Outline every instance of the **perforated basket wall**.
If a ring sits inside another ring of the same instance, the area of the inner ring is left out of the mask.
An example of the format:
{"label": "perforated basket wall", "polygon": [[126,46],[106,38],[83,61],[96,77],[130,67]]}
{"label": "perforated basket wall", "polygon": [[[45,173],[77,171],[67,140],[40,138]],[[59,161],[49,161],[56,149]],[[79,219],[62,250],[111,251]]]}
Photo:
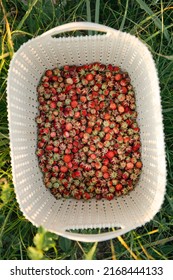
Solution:
{"label": "perforated basket wall", "polygon": [[[99,241],[109,239],[122,234],[142,225],[151,220],[161,207],[164,198],[166,175],[164,141],[159,86],[156,68],[152,56],[145,45],[133,36],[104,26],[88,23],[71,23],[54,29],[22,45],[12,59],[10,66],[7,85],[8,101],[8,112],[13,178],[17,199],[24,216],[36,226],[42,225],[48,230],[75,240],[88,241]],[[97,61],[107,64],[119,65],[124,70],[128,71],[135,90],[138,115],[138,121],[141,131],[143,169],[138,185],[129,195],[116,198],[111,201],[101,200],[79,201],[72,199],[66,199],[56,200],[44,186],[42,176],[35,153],[37,144],[37,126],[35,122],[35,118],[38,112],[37,94],[36,89],[41,76],[46,69],[67,64],[73,64],[80,65]],[[81,37],[54,38],[50,35],[74,29],[93,29],[108,32],[104,35],[87,36]],[[70,233],[70,229],[103,228],[110,228],[119,227],[117,231],[93,235]]]}

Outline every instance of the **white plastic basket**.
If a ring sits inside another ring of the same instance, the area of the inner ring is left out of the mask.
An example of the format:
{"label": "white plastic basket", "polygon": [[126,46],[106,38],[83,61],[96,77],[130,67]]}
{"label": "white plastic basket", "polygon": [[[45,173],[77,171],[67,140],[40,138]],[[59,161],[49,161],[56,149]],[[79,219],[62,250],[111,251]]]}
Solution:
{"label": "white plastic basket", "polygon": [[[17,199],[24,216],[36,226],[41,225],[50,231],[74,240],[89,242],[108,240],[123,234],[150,221],[159,210],[164,198],[166,179],[166,171],[163,128],[162,121],[160,95],[158,78],[156,68],[152,57],[146,46],[135,37],[102,25],[85,22],[75,22],[56,27],[22,45],[13,58],[10,65],[7,87],[8,99],[8,113],[13,177]],[[37,126],[34,119],[38,113],[38,105],[36,88],[41,76],[46,69],[67,64],[72,65],[81,65],[92,62],[99,62],[106,64],[118,65],[124,70],[128,71],[135,90],[138,115],[138,121],[141,131],[142,152],[143,170],[139,181],[135,189],[128,195],[116,198],[111,201],[102,200],[98,201],[94,199],[87,201],[71,199],[56,200],[44,186],[41,172],[38,165],[38,160],[35,154],[37,143]],[[52,35],[73,30],[95,30],[107,33],[105,35],[53,38]],[[80,234],[69,231],[73,229],[102,228],[112,228],[113,226],[119,229],[99,234]]]}

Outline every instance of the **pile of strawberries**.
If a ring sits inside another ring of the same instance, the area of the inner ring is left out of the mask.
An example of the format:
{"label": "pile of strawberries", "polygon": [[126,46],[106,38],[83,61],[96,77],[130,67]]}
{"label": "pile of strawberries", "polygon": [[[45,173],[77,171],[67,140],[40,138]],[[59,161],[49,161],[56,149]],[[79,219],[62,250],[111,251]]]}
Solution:
{"label": "pile of strawberries", "polygon": [[140,149],[141,145],[140,140],[140,131],[136,120],[137,116],[135,101],[135,94],[128,73],[122,71],[119,67],[111,65],[105,65],[98,63],[93,63],[81,66],[74,66],[65,65],[64,67],[46,71],[42,77],[37,89],[39,106],[39,114],[36,118],[38,129],[38,145],[36,153],[38,157],[40,167],[44,177],[44,181],[45,185],[56,198],[67,198],[72,197],[76,199],[83,199],[87,200],[92,198],[112,200],[115,197],[126,194],[134,188],[141,172],[142,166]]}

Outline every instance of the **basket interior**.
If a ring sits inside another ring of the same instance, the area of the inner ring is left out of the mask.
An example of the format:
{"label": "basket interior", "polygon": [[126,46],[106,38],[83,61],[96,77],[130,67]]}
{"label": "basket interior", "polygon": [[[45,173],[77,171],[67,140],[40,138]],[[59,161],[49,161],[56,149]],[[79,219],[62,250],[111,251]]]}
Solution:
{"label": "basket interior", "polygon": [[[166,178],[162,119],[160,101],[158,80],[155,66],[151,55],[146,47],[136,38],[131,35],[116,31],[114,36],[106,35],[88,36],[84,37],[52,38],[40,37],[31,40],[27,43],[23,45],[15,55],[11,63],[8,78],[8,110],[10,138],[13,176],[16,194],[20,207],[24,214],[31,222],[37,226],[42,225],[49,230],[60,233],[62,229],[95,228],[100,228],[116,226],[124,227],[128,230],[144,224],[152,218],[159,209],[162,203],[165,189],[165,176]],[[75,64],[80,65],[97,61],[106,64],[118,65],[129,73],[135,90],[138,115],[138,121],[141,132],[142,152],[143,170],[139,181],[134,191],[125,196],[116,198],[111,201],[107,201],[103,200],[97,201],[93,199],[89,201],[77,201],[73,199],[67,199],[56,200],[45,187],[43,184],[42,176],[35,153],[37,142],[37,126],[35,122],[35,118],[38,112],[37,94],[36,89],[41,76],[46,69],[67,64],[71,65]]]}

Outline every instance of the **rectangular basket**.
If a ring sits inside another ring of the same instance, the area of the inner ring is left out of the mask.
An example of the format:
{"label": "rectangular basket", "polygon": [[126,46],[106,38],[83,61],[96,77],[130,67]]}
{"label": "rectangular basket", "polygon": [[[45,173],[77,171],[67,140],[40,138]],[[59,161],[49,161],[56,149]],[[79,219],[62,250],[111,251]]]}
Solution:
{"label": "rectangular basket", "polygon": [[[146,46],[137,38],[129,34],[112,29],[103,25],[85,22],[77,22],[63,25],[55,28],[23,44],[13,57],[10,66],[7,84],[7,93],[11,156],[13,178],[17,200],[24,215],[27,219],[37,226],[41,225],[50,231],[74,240],[90,242],[107,240],[123,234],[142,225],[151,220],[161,207],[164,198],[166,179],[166,169],[162,118],[159,85],[156,68],[152,57]],[[69,65],[81,65],[94,62],[117,65],[129,73],[135,90],[138,115],[138,123],[141,131],[142,155],[143,167],[140,179],[135,189],[126,196],[118,197],[111,201],[102,200],[98,201],[94,199],[87,201],[71,199],[64,199],[56,200],[44,186],[42,174],[38,165],[38,160],[35,153],[37,144],[37,125],[34,119],[38,113],[37,86],[44,71],[58,66]],[[102,35],[56,38],[51,36],[64,32],[74,30],[95,30],[107,33]],[[114,231],[97,234],[80,234],[69,231],[76,229],[99,228],[111,228],[114,227],[119,228]]]}

